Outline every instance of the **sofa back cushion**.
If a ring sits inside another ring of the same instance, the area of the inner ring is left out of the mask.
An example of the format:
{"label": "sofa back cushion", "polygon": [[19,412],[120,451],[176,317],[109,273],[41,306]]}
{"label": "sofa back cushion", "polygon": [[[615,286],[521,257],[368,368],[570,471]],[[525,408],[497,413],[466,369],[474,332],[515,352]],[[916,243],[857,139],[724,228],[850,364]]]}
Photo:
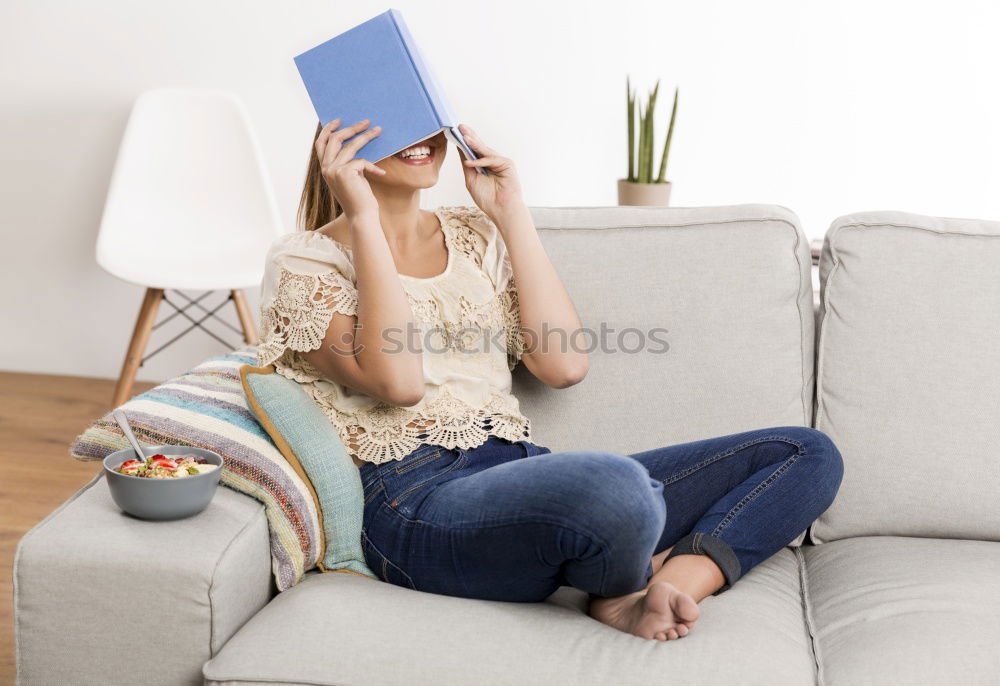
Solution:
{"label": "sofa back cushion", "polygon": [[872,212],[839,217],[827,233],[821,259],[822,301],[817,367],[817,427],[827,433],[839,447],[845,462],[844,480],[835,502],[812,527],[812,538],[820,542],[865,535],[929,536],[1000,540],[1000,423],[996,422],[1000,399],[1000,222],[937,218],[894,212]]}
{"label": "sofa back cushion", "polygon": [[812,417],[814,323],[809,249],[795,214],[784,208],[765,204],[721,207],[685,208],[638,207],[530,208],[545,249],[569,292],[588,335],[577,342],[590,350],[590,373],[579,385],[554,390],[538,382],[522,364],[514,370],[514,389],[524,412],[532,421],[534,441],[553,450],[604,449],[626,454],[670,444],[768,426],[810,424]]}

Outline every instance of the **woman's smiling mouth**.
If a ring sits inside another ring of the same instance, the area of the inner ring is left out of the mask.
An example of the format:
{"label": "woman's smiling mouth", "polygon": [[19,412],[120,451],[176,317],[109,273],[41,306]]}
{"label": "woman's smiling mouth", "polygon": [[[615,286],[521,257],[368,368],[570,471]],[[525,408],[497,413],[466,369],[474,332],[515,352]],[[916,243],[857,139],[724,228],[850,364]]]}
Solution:
{"label": "woman's smiling mouth", "polygon": [[419,143],[396,154],[394,157],[404,163],[415,166],[427,165],[432,163],[434,159],[435,147],[424,143]]}

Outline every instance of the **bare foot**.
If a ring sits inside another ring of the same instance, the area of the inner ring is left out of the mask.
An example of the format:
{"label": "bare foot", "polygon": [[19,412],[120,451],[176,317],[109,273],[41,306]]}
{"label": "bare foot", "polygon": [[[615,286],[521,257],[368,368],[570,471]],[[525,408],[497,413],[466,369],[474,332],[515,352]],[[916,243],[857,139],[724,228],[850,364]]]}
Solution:
{"label": "bare foot", "polygon": [[673,640],[687,635],[698,618],[701,611],[693,598],[667,582],[654,582],[646,589],[621,596],[604,598],[592,595],[588,614],[596,619],[620,630],[648,639]]}

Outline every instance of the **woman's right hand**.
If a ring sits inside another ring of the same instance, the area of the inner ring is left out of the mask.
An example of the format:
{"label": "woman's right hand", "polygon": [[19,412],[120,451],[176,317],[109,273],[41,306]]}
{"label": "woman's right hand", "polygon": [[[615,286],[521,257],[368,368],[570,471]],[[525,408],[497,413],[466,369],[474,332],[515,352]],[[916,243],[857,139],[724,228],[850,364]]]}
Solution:
{"label": "woman's right hand", "polygon": [[[358,122],[354,125],[337,130],[340,121],[338,117],[324,127],[315,141],[315,149],[323,176],[338,203],[348,216],[357,216],[371,212],[378,213],[378,205],[364,172],[367,171],[384,176],[385,171],[364,158],[355,159],[354,156],[360,148],[380,133],[382,127],[376,126],[356,136],[369,125],[370,120],[366,119]],[[344,140],[354,137],[348,144],[344,145]]]}
{"label": "woman's right hand", "polygon": [[[386,350],[384,334],[389,331],[411,331],[415,324],[412,310],[397,274],[393,256],[381,226],[378,204],[364,172],[382,175],[384,171],[368,160],[354,158],[357,150],[380,133],[378,127],[367,130],[369,119],[337,131],[337,118],[322,129],[316,139],[316,150],[322,175],[339,204],[348,216],[352,251],[350,258],[356,277],[355,289],[365,296],[358,298],[355,314],[333,312],[319,348],[302,353],[303,358],[328,379],[393,406],[412,406],[423,398],[425,386],[421,347],[408,345],[401,351]],[[353,136],[346,146],[343,141]]]}

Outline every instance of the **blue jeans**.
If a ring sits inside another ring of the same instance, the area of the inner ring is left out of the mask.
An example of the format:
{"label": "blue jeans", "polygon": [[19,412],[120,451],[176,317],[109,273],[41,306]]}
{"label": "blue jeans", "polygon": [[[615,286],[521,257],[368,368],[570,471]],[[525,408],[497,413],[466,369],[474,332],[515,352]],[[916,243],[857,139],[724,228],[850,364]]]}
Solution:
{"label": "blue jeans", "polygon": [[401,460],[360,466],[365,498],[362,544],[367,564],[384,581],[422,591],[462,597],[525,602],[542,601],[563,584],[606,598],[645,589],[652,572],[651,556],[673,546],[669,555],[705,554],[716,562],[726,578],[721,594],[749,570],[783,548],[829,507],[840,485],[843,467],[839,451],[825,434],[809,427],[787,426],[745,432],[658,448],[630,455],[594,450],[573,450],[556,453],[527,441],[513,442],[493,436],[474,449],[450,449],[424,444]]}

